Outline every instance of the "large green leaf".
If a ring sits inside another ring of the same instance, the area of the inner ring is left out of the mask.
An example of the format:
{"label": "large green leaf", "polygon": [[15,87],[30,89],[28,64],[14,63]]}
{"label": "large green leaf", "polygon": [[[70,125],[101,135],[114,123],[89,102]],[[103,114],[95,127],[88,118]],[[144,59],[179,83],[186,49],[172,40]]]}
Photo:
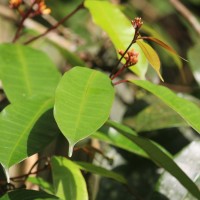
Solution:
{"label": "large green leaf", "polygon": [[86,185],[85,181],[80,171],[78,166],[70,160],[63,157],[53,157],[51,161],[52,166],[53,180],[55,192],[56,197],[57,196],[63,200],[88,200],[88,197]]}
{"label": "large green leaf", "polygon": [[59,81],[61,76],[51,60],[46,54],[38,50],[33,49],[29,47],[13,44],[2,44],[0,47],[0,76],[3,84],[3,88],[9,100],[12,102],[19,100],[25,97],[36,95],[41,95],[52,96]]}
{"label": "large green leaf", "polygon": [[[133,38],[134,34],[134,29],[131,24],[130,22],[121,11],[118,7],[106,1],[92,0],[86,0],[84,5],[88,8],[91,13],[92,16],[95,23],[101,27],[108,35],[111,39],[114,45],[117,50],[123,50],[125,51],[128,46],[131,42]],[[138,45],[134,43],[133,47],[137,53],[138,51],[139,53],[139,60],[137,64],[130,68],[132,70],[144,80],[147,69],[148,64],[146,59],[142,51]]]}
{"label": "large green leaf", "polygon": [[[95,138],[108,143],[114,146],[121,148],[125,150],[136,154],[140,156],[147,157],[149,156],[144,152],[142,148],[141,148],[137,145],[121,134],[115,130],[113,129],[111,129],[107,126],[105,125],[101,128],[95,133],[90,136],[93,138]],[[135,132],[133,133],[136,135],[137,135]]]}
{"label": "large green leaf", "polygon": [[[196,141],[194,142],[193,142],[187,146],[176,156],[174,160],[191,179],[198,184],[198,188],[200,185],[199,179],[200,175],[200,163],[199,165],[200,156],[199,151],[200,153],[200,141]],[[172,176],[167,172],[164,172],[160,178],[157,185],[157,189],[159,192],[163,194],[170,199],[183,200],[198,200],[192,196],[189,195],[187,190]],[[185,197],[188,196],[187,198]]]}
{"label": "large green leaf", "polygon": [[145,89],[153,94],[159,98],[167,105],[177,112],[188,124],[198,132],[200,133],[200,125],[199,121],[200,117],[200,109],[193,103],[189,101],[178,96],[166,87],[156,85],[147,81],[135,80],[131,80],[129,81]]}
{"label": "large green leaf", "polygon": [[0,200],[59,200],[59,198],[52,195],[46,193],[42,191],[27,190],[23,189],[18,189],[16,190],[15,190],[6,194],[2,197],[1,196]]}
{"label": "large green leaf", "polygon": [[157,102],[147,107],[143,110],[133,117],[129,117],[125,118],[123,122],[127,125],[133,128],[138,132],[145,131],[149,131],[167,128],[188,126],[186,122],[173,110],[165,104],[159,100]]}
{"label": "large green leaf", "polygon": [[56,124],[54,120],[52,111],[46,112],[48,110],[53,107],[53,99],[39,98],[31,98],[24,101],[17,102],[8,106],[1,112],[0,119],[0,162],[8,167],[19,162],[29,156],[35,153],[40,151],[56,137],[58,133]]}
{"label": "large green leaf", "polygon": [[82,170],[84,170],[92,173],[97,174],[101,176],[108,177],[106,178],[111,178],[121,183],[126,184],[127,184],[127,182],[125,178],[119,174],[115,173],[117,172],[110,171],[106,169],[99,166],[94,165],[94,164],[83,162],[76,162],[77,166]]}
{"label": "large green leaf", "polygon": [[155,163],[162,167],[172,175],[194,196],[200,199],[200,192],[198,188],[194,183],[181,169],[173,160],[168,154],[163,151],[156,145],[150,140],[142,137],[136,136],[134,133],[130,128],[120,124],[110,121],[108,121],[107,124],[119,131],[122,134],[131,140],[143,149]]}
{"label": "large green leaf", "polygon": [[75,67],[66,73],[61,80],[56,91],[54,113],[54,115],[59,127],[69,142],[69,155],[71,156],[73,147],[78,141],[85,138],[94,132],[103,125],[108,118],[114,97],[114,89],[109,78],[104,74],[100,72],[86,68],[80,67]]}

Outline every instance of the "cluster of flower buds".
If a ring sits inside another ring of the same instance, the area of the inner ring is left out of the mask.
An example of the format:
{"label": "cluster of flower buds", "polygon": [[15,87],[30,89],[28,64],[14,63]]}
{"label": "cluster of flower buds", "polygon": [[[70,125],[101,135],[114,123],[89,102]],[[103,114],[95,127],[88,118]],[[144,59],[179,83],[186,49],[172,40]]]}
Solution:
{"label": "cluster of flower buds", "polygon": [[125,55],[124,55],[124,51],[123,50],[119,50],[118,53],[122,56],[123,56],[123,54],[126,61],[125,66],[128,67],[129,67],[136,64],[138,61],[138,59],[139,53],[134,51],[134,49],[129,50]]}
{"label": "cluster of flower buds", "polygon": [[140,17],[136,17],[135,19],[131,21],[131,23],[133,26],[135,30],[139,30],[143,24],[142,19]]}
{"label": "cluster of flower buds", "polygon": [[[30,0],[31,6],[32,11],[30,12],[29,17],[33,17],[37,15],[45,14],[49,14],[51,11],[49,7],[48,9],[45,3],[45,0]],[[22,15],[26,12],[23,10],[24,11],[19,10],[19,7],[24,3],[23,0],[10,0],[9,2],[10,8],[15,9],[16,9],[21,12],[19,13]]]}
{"label": "cluster of flower buds", "polygon": [[16,9],[24,2],[21,0],[10,0],[9,4],[10,8],[15,9]]}
{"label": "cluster of flower buds", "polygon": [[36,0],[36,4],[35,8],[36,6],[35,13],[35,14],[39,15],[40,14],[48,14],[52,11],[50,10],[52,9],[48,8],[47,7],[44,0]]}

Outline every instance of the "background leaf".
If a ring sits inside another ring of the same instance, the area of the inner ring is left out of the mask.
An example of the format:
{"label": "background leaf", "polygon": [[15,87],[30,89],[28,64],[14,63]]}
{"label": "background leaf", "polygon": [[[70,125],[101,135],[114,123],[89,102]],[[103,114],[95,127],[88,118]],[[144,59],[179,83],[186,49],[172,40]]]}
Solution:
{"label": "background leaf", "polygon": [[39,98],[30,98],[25,101],[21,101],[10,105],[5,108],[1,113],[0,118],[0,131],[1,129],[0,138],[0,162],[4,164],[6,167],[10,167],[11,165],[15,164],[41,150],[55,138],[58,134],[57,127],[53,118],[52,111],[45,113],[47,111],[53,106],[53,99]]}
{"label": "background leaf", "polygon": [[127,182],[125,178],[121,175],[112,171],[110,171],[106,169],[99,166],[97,166],[93,164],[90,163],[77,161],[78,162],[75,162],[80,169],[86,171],[96,174],[97,174],[104,177],[111,178],[121,183],[126,184],[127,184]]}
{"label": "background leaf", "polygon": [[[91,135],[92,138],[95,138],[108,143],[112,145],[123,149],[132,153],[134,153],[143,157],[148,157],[148,155],[144,152],[142,148],[135,144],[127,138],[118,132],[114,129],[113,129],[106,125],[102,126],[97,132]],[[136,135],[137,135],[135,132],[133,133]]]}
{"label": "background leaf", "polygon": [[23,200],[21,199],[26,200],[43,200],[41,199],[48,200],[56,200],[60,199],[52,195],[46,193],[42,191],[28,190],[22,189],[18,189],[13,191],[12,191],[8,193],[2,197],[1,196],[0,200]]}
{"label": "background leaf", "polygon": [[157,54],[153,48],[151,46],[144,42],[137,40],[136,42],[141,48],[147,59],[151,65],[157,73],[161,80],[164,81],[160,73],[160,60]]}
{"label": "background leaf", "polygon": [[77,165],[75,164],[71,161],[63,157],[53,157],[51,160],[52,168],[53,180],[56,196],[64,200],[88,200],[88,197],[86,185],[85,181]]}
{"label": "background leaf", "polygon": [[128,117],[124,119],[123,123],[135,129],[137,132],[148,131],[156,130],[161,129],[175,127],[179,127],[188,126],[188,124],[172,109],[163,103],[163,102],[159,100],[147,107],[137,114],[136,116],[132,117]]}
{"label": "background leaf", "polygon": [[30,182],[35,185],[39,186],[41,189],[50,194],[54,194],[54,189],[52,185],[48,182],[43,179],[44,178],[38,177],[29,176],[26,181]]}
{"label": "background leaf", "polygon": [[[134,29],[131,24],[131,23],[120,10],[118,7],[106,1],[90,0],[86,0],[84,4],[86,8],[88,8],[93,18],[94,22],[102,28],[108,35],[112,41],[117,51],[118,50],[123,50],[125,51],[128,46],[131,42],[133,38],[134,34]],[[139,56],[138,63],[133,67],[129,68],[133,71],[143,79],[145,79],[145,75],[147,70],[148,64],[146,59],[142,51],[138,45],[134,43],[133,47],[137,53],[138,52],[139,52]]]}
{"label": "background leaf", "polygon": [[27,46],[18,45],[14,44],[2,44],[0,47],[0,75],[5,92],[8,99],[12,102],[19,100],[23,98],[35,95],[50,96],[54,95],[55,89],[59,81],[61,76],[53,63],[47,55],[41,51],[33,49]]}
{"label": "background leaf", "polygon": [[200,43],[197,43],[196,45],[191,48],[188,52],[188,56],[189,64],[193,72],[193,74],[195,78],[196,82],[197,80],[198,85],[200,85],[200,65],[199,67],[200,59],[199,55],[200,53]]}
{"label": "background leaf", "polygon": [[[183,149],[182,151],[175,156],[175,161],[182,169],[193,181],[198,183],[198,179],[200,175],[200,163],[199,165],[200,156],[199,151],[200,153],[200,141],[194,141]],[[187,190],[173,177],[167,172],[164,172],[158,181],[157,190],[158,191],[170,199],[182,200],[186,199],[191,200],[197,200],[194,197],[189,195]],[[199,181],[198,187],[200,186],[200,182]],[[188,195],[187,199],[186,195]],[[173,189],[176,188],[176,190]]]}
{"label": "background leaf", "polygon": [[78,141],[85,138],[94,132],[103,125],[106,120],[108,119],[113,101],[114,97],[114,89],[111,84],[111,80],[104,74],[100,72],[86,68],[80,67],[76,67],[65,73],[60,82],[56,91],[54,113],[54,115],[59,127],[69,142],[69,155],[71,156],[73,147]]}
{"label": "background leaf", "polygon": [[200,109],[193,103],[189,101],[178,96],[167,88],[165,87],[156,85],[151,83],[147,81],[133,80],[129,81],[145,89],[153,94],[159,98],[167,105],[177,112],[188,124],[198,132],[200,133],[200,125],[199,121],[200,117]]}
{"label": "background leaf", "polygon": [[122,134],[131,140],[143,149],[155,163],[162,167],[170,173],[175,177],[176,177],[179,182],[186,188],[187,188],[189,192],[193,194],[195,197],[200,198],[200,192],[198,188],[186,174],[184,173],[167,153],[163,151],[150,140],[142,137],[136,136],[134,135],[133,131],[129,128],[120,124],[110,121],[106,122],[112,127],[119,131]]}

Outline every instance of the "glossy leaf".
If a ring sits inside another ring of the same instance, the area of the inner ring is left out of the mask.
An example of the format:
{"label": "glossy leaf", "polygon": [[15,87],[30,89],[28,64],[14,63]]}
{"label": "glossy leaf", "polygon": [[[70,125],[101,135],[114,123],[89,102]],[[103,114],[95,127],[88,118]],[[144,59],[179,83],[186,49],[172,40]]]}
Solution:
{"label": "glossy leaf", "polygon": [[13,191],[12,191],[6,194],[2,197],[1,196],[0,200],[59,200],[59,198],[52,195],[46,193],[42,191],[28,190],[22,189],[18,189]]}
{"label": "glossy leaf", "polygon": [[53,157],[51,161],[52,167],[53,180],[55,192],[56,196],[57,196],[61,199],[66,200],[88,200],[88,197],[86,185],[85,181],[77,165],[71,161],[63,157]]}
{"label": "glossy leaf", "polygon": [[197,81],[198,85],[200,85],[200,69],[199,65],[200,59],[199,54],[200,56],[200,43],[197,44],[189,50],[188,54],[189,64],[191,68],[196,81]]}
{"label": "glossy leaf", "polygon": [[41,189],[50,194],[54,194],[54,189],[52,185],[48,182],[46,182],[43,178],[39,177],[35,177],[29,176],[26,181],[30,182],[35,185],[39,186]]}
{"label": "glossy leaf", "polygon": [[136,136],[134,135],[133,131],[129,128],[123,125],[110,121],[108,121],[107,124],[119,131],[119,132],[142,148],[149,156],[152,160],[153,161],[161,167],[162,167],[177,179],[187,190],[195,196],[195,197],[200,198],[200,192],[198,188],[194,183],[181,169],[173,160],[168,154],[163,151],[150,140],[142,137]]}
{"label": "glossy leaf", "polygon": [[56,124],[53,118],[52,111],[48,111],[53,105],[53,99],[39,98],[30,98],[25,101],[21,101],[10,105],[5,108],[1,113],[0,118],[0,162],[7,167],[8,167],[19,162],[35,153],[40,151],[56,137],[58,133]]}
{"label": "glossy leaf", "polygon": [[149,131],[167,128],[188,126],[188,124],[172,109],[159,100],[158,102],[154,103],[143,110],[133,117],[129,117],[125,118],[123,122],[127,125],[133,128],[138,132],[145,131]]}
{"label": "glossy leaf", "polygon": [[55,118],[60,129],[69,142],[69,155],[71,156],[73,147],[78,141],[83,139],[87,137],[101,127],[105,122],[108,119],[112,105],[114,97],[114,89],[111,84],[111,80],[104,74],[100,72],[86,68],[80,67],[75,67],[66,73],[61,80],[56,91],[54,113]]}
{"label": "glossy leaf", "polygon": [[[121,134],[115,130],[114,129],[110,129],[108,126],[104,125],[103,128],[99,129],[96,133],[92,134],[91,138],[95,138],[110,144],[112,145],[120,148],[138,155],[144,157],[148,157],[148,155],[137,145]],[[134,131],[133,133],[136,135],[137,135]]]}
{"label": "glossy leaf", "polygon": [[41,51],[33,49],[27,46],[18,45],[14,44],[2,44],[0,47],[0,63],[1,79],[3,84],[3,88],[9,100],[12,102],[19,100],[25,97],[36,95],[43,95],[50,96],[54,95],[55,89],[59,81],[61,76],[53,63],[47,55]]}
{"label": "glossy leaf", "polygon": [[[175,155],[175,161],[182,169],[194,182],[198,183],[198,187],[200,186],[200,182],[198,182],[198,179],[200,175],[200,163],[199,165],[200,156],[199,151],[200,153],[200,141],[194,141],[189,145],[184,148],[176,157]],[[184,200],[188,199],[189,200],[196,200],[196,198],[192,196],[189,195],[187,190],[172,176],[167,172],[164,172],[160,178],[157,187],[157,191],[169,198],[169,199]],[[187,198],[185,197],[188,196]]]}
{"label": "glossy leaf", "polygon": [[[94,22],[102,28],[108,35],[112,41],[117,51],[119,50],[123,50],[125,51],[128,46],[131,42],[133,38],[134,34],[134,29],[131,24],[131,23],[125,16],[118,7],[106,1],[92,0],[86,0],[84,4],[86,8],[88,8],[93,18]],[[148,64],[146,59],[142,51],[138,45],[134,43],[133,47],[137,53],[138,51],[139,53],[139,60],[137,64],[130,68],[133,71],[143,79],[145,79],[145,76],[147,69]]]}
{"label": "glossy leaf", "polygon": [[167,88],[163,86],[159,86],[152,83],[148,81],[134,80],[129,81],[135,84],[140,87],[141,87],[150,92],[156,96],[160,99],[167,105],[177,112],[188,124],[198,132],[200,133],[200,125],[199,121],[200,117],[200,110],[198,106],[188,100],[182,98],[178,96],[170,90]]}
{"label": "glossy leaf", "polygon": [[125,178],[119,174],[116,173],[108,170],[99,166],[94,165],[94,164],[83,162],[76,162],[77,166],[82,170],[96,174],[97,174],[104,177],[111,178],[121,183],[126,184],[127,184],[127,182]]}
{"label": "glossy leaf", "polygon": [[147,59],[151,65],[157,73],[161,80],[164,81],[160,73],[160,60],[157,54],[153,48],[151,46],[144,42],[137,40],[136,42],[141,48]]}

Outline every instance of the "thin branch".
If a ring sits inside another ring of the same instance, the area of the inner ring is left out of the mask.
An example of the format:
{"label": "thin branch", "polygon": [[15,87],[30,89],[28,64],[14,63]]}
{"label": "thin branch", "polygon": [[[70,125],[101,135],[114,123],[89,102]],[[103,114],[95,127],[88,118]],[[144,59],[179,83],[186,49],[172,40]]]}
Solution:
{"label": "thin branch", "polygon": [[190,10],[183,5],[179,0],[170,0],[170,3],[175,7],[177,11],[179,11],[182,16],[190,23],[196,32],[200,35],[200,24],[196,17],[194,16],[192,12],[190,12]]}
{"label": "thin branch", "polygon": [[135,42],[133,39],[125,51],[122,55],[120,59],[118,61],[116,65],[116,68],[113,68],[113,69],[110,75],[111,80],[113,80],[113,79],[112,75],[113,77],[113,73],[114,75],[117,70],[117,68],[120,63],[128,51]]}
{"label": "thin branch", "polygon": [[84,8],[84,6],[83,1],[81,4],[77,6],[75,10],[74,10],[66,16],[63,18],[58,22],[54,25],[52,26],[44,32],[41,34],[32,38],[24,43],[24,44],[28,44],[44,36],[53,30],[55,30],[55,29],[66,21],[78,11],[83,8]]}
{"label": "thin branch", "polygon": [[36,2],[36,0],[31,4],[31,5],[27,12],[24,14],[20,22],[17,30],[12,42],[15,43],[18,39],[20,36],[21,31],[23,27],[23,25],[26,19],[28,18],[32,11],[32,9]]}

